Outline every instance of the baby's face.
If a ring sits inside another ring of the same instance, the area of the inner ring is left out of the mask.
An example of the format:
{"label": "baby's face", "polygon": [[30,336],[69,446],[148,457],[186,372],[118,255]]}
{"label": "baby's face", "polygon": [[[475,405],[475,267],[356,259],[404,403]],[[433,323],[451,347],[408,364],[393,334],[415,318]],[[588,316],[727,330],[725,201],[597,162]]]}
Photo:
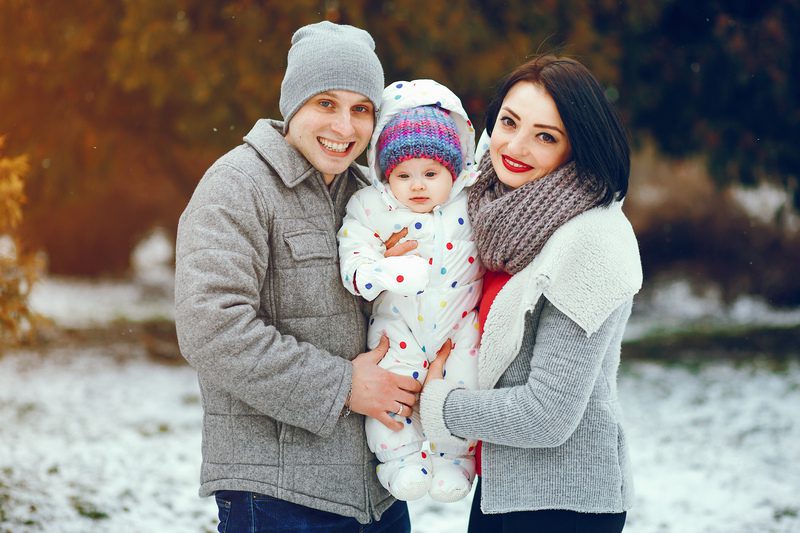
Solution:
{"label": "baby's face", "polygon": [[453,178],[450,172],[441,164],[433,160],[420,158],[407,160],[396,166],[388,178],[390,189],[398,201],[413,211],[419,213],[427,213],[432,211],[435,206],[440,205],[447,201],[453,185]]}

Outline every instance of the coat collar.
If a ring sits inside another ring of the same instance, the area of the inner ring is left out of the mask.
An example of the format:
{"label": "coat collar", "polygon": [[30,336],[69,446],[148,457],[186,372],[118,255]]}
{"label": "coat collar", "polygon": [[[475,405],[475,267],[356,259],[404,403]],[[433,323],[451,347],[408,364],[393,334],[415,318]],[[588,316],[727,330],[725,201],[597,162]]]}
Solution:
{"label": "coat collar", "polygon": [[[283,135],[283,122],[269,119],[259,119],[243,140],[263,158],[288,188],[293,188],[308,178],[319,173],[304,156],[286,141]],[[347,169],[354,173],[361,186],[366,184],[363,172],[355,162]]]}
{"label": "coat collar", "polygon": [[481,388],[492,388],[507,367],[519,352],[524,332],[525,314],[534,308],[542,296],[581,327],[588,337],[595,332],[615,309],[638,292],[642,283],[642,271],[637,241],[629,222],[622,211],[620,201],[609,206],[593,208],[571,219],[554,233],[531,264],[511,278],[497,295],[486,318],[479,359],[479,384]]}

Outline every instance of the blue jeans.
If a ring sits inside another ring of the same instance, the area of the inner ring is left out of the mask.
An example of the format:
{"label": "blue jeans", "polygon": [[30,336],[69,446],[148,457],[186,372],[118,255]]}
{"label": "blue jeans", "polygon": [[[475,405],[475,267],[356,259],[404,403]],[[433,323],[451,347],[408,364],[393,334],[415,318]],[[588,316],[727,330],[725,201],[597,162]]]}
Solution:
{"label": "blue jeans", "polygon": [[362,525],[352,518],[318,510],[252,492],[236,491],[216,491],[215,497],[218,508],[219,523],[218,533],[320,532],[341,533],[410,533],[410,521],[406,502],[397,501],[383,513],[380,521]]}

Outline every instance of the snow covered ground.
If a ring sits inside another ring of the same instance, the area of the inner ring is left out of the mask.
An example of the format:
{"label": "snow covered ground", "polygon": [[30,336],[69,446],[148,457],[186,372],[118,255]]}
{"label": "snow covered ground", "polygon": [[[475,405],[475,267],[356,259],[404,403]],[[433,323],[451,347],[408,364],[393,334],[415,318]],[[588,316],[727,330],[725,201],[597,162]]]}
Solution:
{"label": "snow covered ground", "polygon": [[[55,348],[43,353],[20,351],[0,356],[0,532],[142,532],[149,531],[198,532],[214,530],[215,504],[196,495],[200,457],[201,410],[194,372],[188,366],[168,366],[151,361],[134,345],[121,343],[102,348]],[[625,364],[620,381],[638,493],[625,530],[634,533],[673,532],[800,532],[800,362],[777,365],[757,360],[748,364],[712,363],[698,367],[666,366],[642,361]],[[446,505],[424,499],[410,506],[415,533],[465,532],[469,501]]]}
{"label": "snow covered ground", "polygon": [[[214,501],[197,497],[200,456],[201,409],[195,375],[189,366],[160,364],[147,357],[141,346],[124,339],[107,345],[49,347],[44,351],[20,350],[0,356],[0,532],[194,532],[215,531]],[[627,533],[691,533],[800,532],[800,360],[778,362],[759,359],[746,362],[711,361],[701,364],[659,364],[643,361],[624,361],[620,375],[620,393],[626,416],[637,490],[635,508],[629,513]],[[48,278],[36,287],[32,305],[59,324],[72,327],[97,326],[118,318],[133,320],[171,316],[169,251],[157,236],[143,245],[138,269],[129,282],[90,283]],[[655,330],[702,322],[794,324],[800,322],[800,313],[774,310],[755,299],[742,299],[731,307],[722,306],[712,291],[697,295],[681,280],[644,293],[632,319],[630,338]],[[410,504],[413,530],[418,533],[465,532],[470,502],[443,505],[426,499]]]}

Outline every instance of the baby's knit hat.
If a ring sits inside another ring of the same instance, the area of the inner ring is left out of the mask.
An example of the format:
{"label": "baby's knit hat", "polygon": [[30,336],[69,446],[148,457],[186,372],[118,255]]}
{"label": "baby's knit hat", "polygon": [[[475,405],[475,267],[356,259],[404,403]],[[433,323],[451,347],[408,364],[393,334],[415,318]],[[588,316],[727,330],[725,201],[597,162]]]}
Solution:
{"label": "baby's knit hat", "polygon": [[427,105],[403,110],[389,120],[379,136],[377,143],[377,155],[380,167],[385,177],[389,176],[396,166],[409,159],[425,158],[439,162],[450,172],[454,181],[462,171],[463,161],[460,142],[454,120],[447,111],[437,106]]}
{"label": "baby's knit hat", "polygon": [[352,26],[333,24],[329,20],[301,27],[293,34],[287,60],[287,66],[281,86],[279,107],[284,120],[284,131],[288,130],[289,121],[305,102],[317,94],[332,90],[348,90],[366,96],[378,110],[384,85],[384,75],[382,66],[374,51],[375,45],[374,40],[368,32]]}

